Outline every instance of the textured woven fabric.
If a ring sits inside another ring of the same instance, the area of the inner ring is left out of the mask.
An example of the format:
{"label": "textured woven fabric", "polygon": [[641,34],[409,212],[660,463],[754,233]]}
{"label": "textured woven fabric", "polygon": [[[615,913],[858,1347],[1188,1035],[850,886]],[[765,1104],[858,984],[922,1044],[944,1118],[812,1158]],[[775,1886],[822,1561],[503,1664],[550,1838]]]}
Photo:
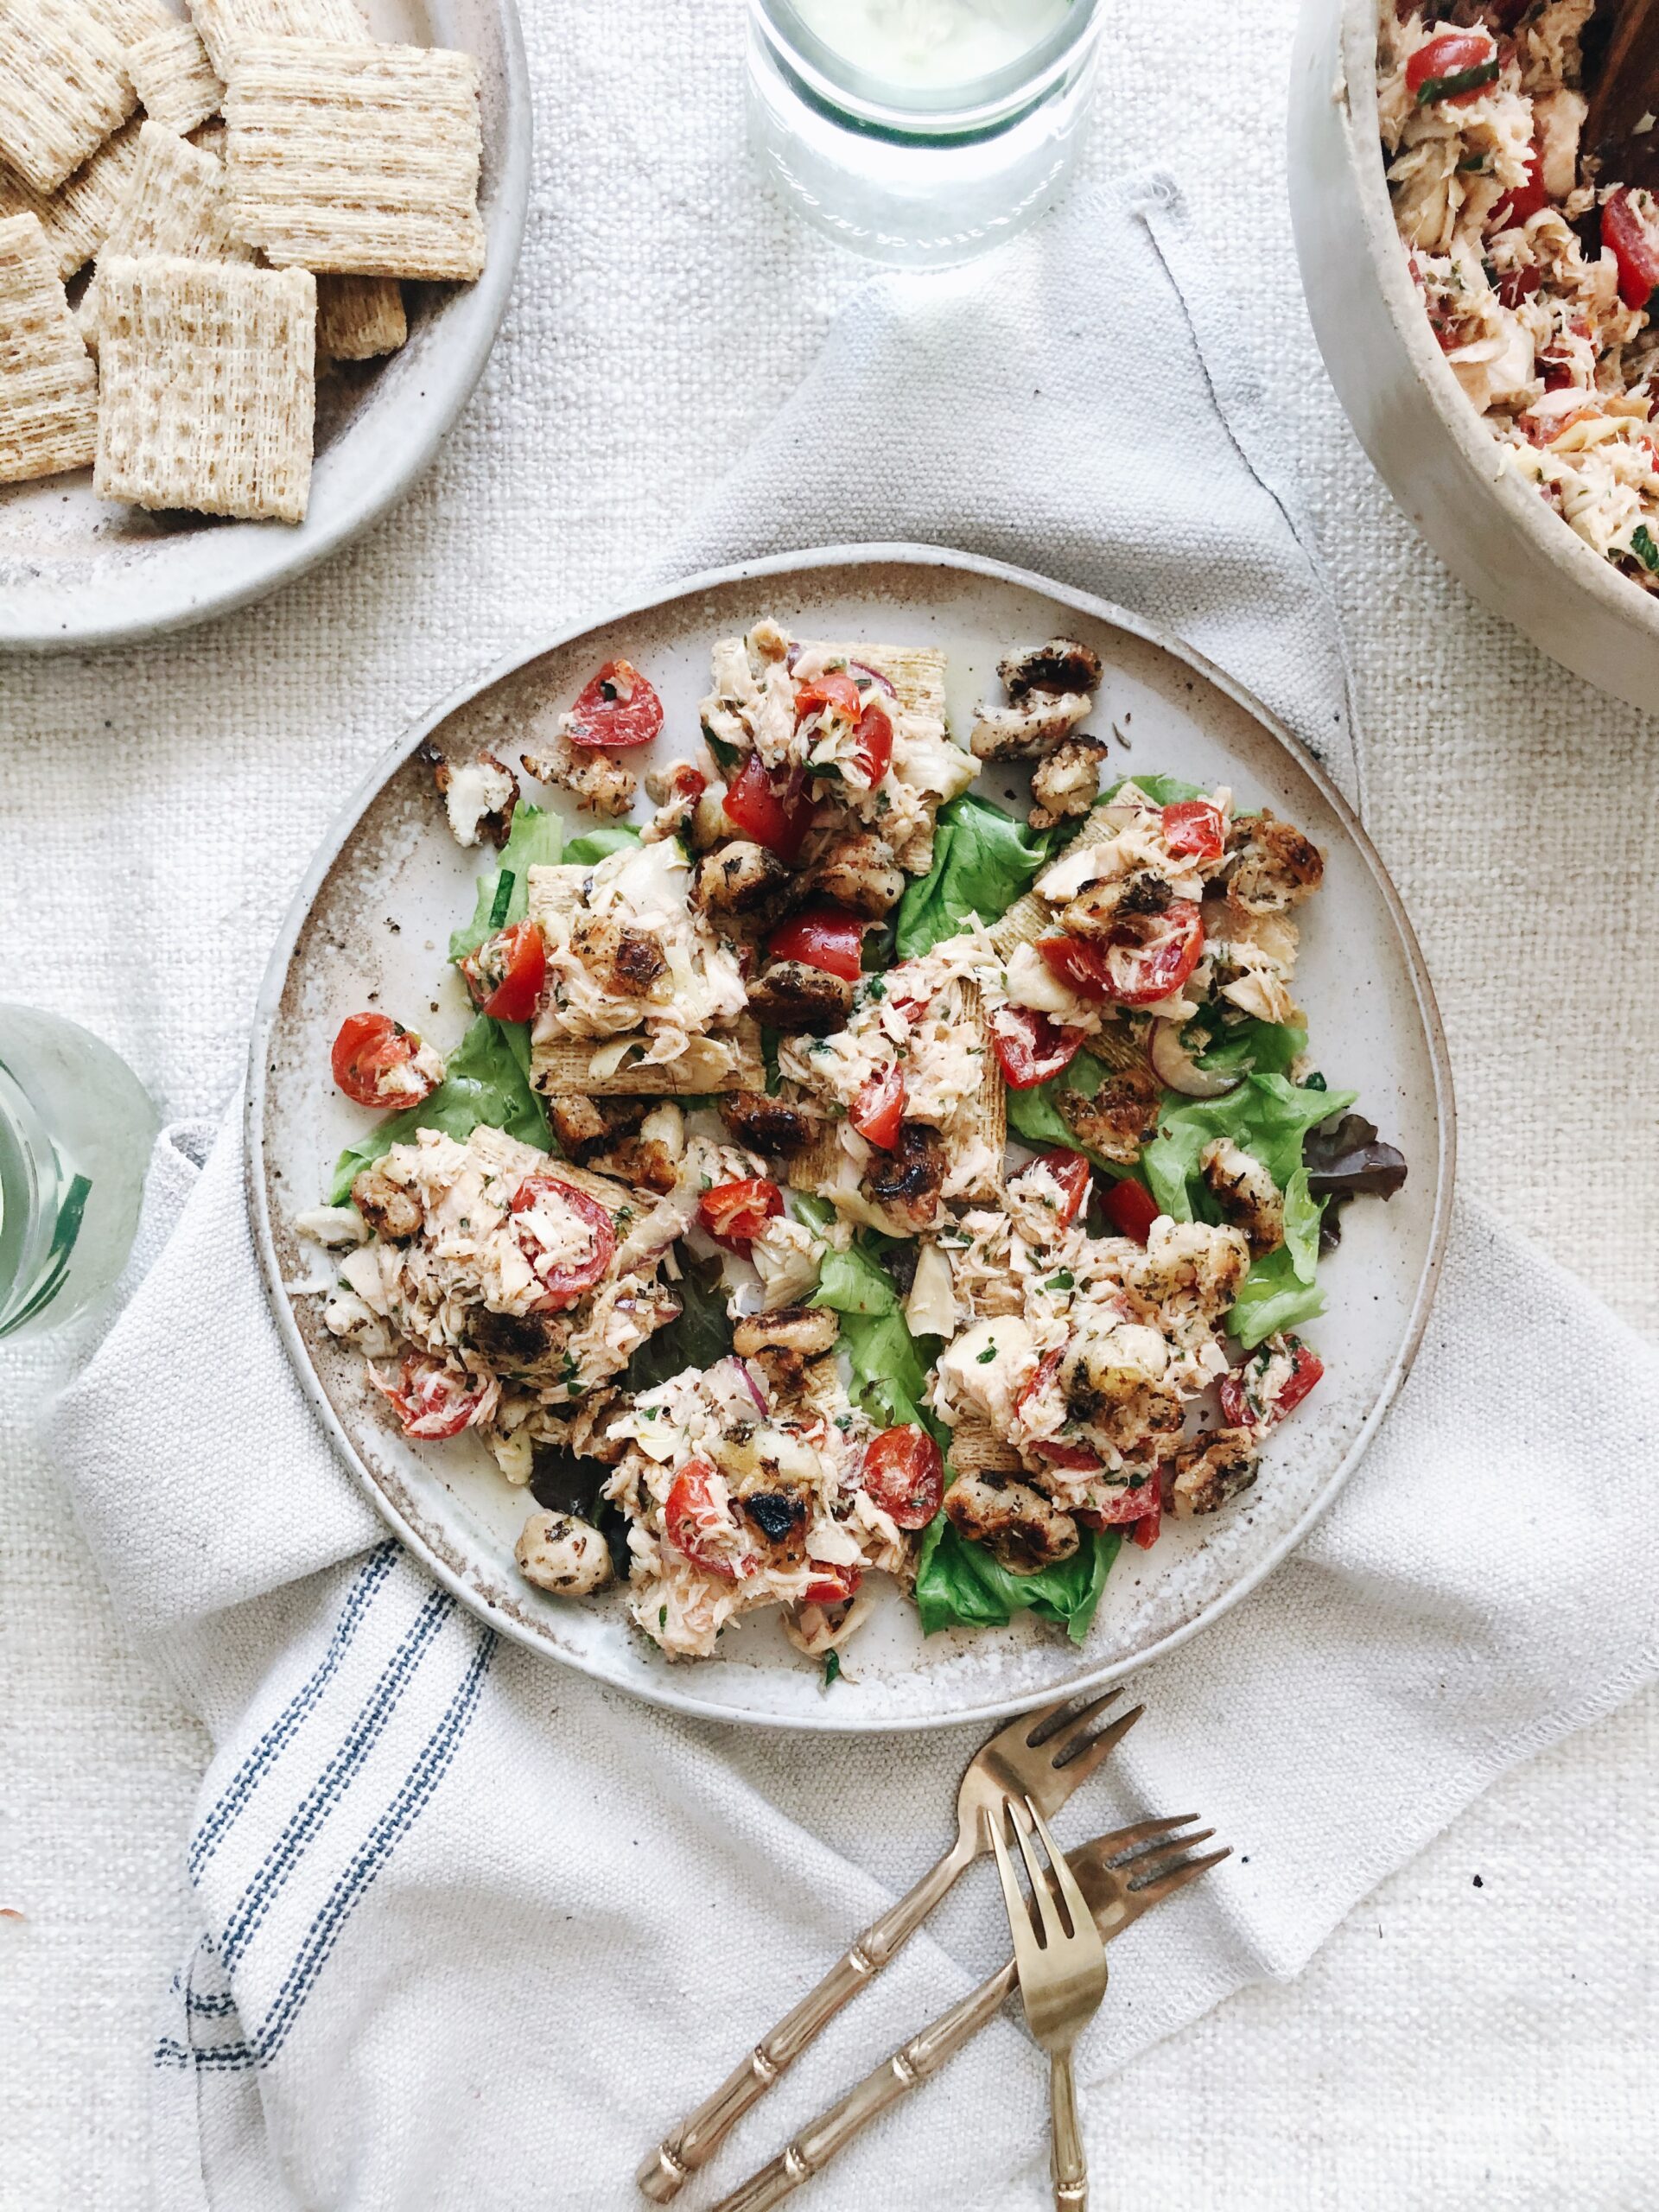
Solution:
{"label": "textured woven fabric", "polygon": [[[369,542],[264,608],[153,650],[4,670],[0,925],[10,992],[60,1004],[125,1050],[171,1113],[214,1109],[235,1084],[254,987],[289,888],[344,793],[399,728],[525,631],[626,588],[795,384],[863,269],[801,232],[751,184],[741,156],[740,9],[726,0],[641,14],[619,0],[571,0],[528,12],[543,127],[531,233],[512,312],[484,387],[432,477]],[[1281,137],[1289,0],[1251,0],[1226,10],[1136,1],[1117,12],[1090,173],[1161,158],[1187,175],[1204,226],[1229,243],[1241,322],[1268,375],[1337,582],[1369,738],[1369,823],[1412,906],[1436,975],[1464,1095],[1463,1173],[1649,1332],[1659,1324],[1647,1096],[1656,1033],[1636,897],[1659,859],[1649,786],[1654,725],[1556,672],[1453,587],[1374,481],[1319,371],[1289,252]],[[1644,2205],[1651,2196],[1654,1878],[1656,1700],[1650,1696],[1500,1782],[1435,1845],[1355,1911],[1293,1987],[1250,1990],[1126,2071],[1102,2097],[1114,2191],[1128,2201],[1251,2206]],[[6,1426],[0,1903],[29,1916],[1,1927],[7,2197],[36,2207],[143,2203],[154,1994],[175,1966],[184,1923],[175,1879],[207,1740],[120,1636],[32,1430],[35,1411],[77,1348],[55,1341],[0,1354]],[[550,2085],[541,2147],[552,2196],[580,2083]],[[1561,1441],[1563,1541],[1580,1514],[1580,1460],[1572,1436]],[[824,1951],[845,1929],[839,1906],[802,1921],[799,1942]],[[793,1952],[748,1985],[757,2016],[785,1986]],[[1020,2050],[1028,2142],[1037,2142],[1039,2082]]]}

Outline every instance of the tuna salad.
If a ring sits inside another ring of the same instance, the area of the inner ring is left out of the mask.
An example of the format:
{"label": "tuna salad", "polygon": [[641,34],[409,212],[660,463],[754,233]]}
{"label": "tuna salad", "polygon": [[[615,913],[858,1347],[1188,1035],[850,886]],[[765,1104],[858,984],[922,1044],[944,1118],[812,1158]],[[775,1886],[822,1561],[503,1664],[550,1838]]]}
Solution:
{"label": "tuna salad", "polygon": [[1595,0],[1460,0],[1443,11],[1382,0],[1378,67],[1380,115],[1395,219],[1432,327],[1461,387],[1503,448],[1508,462],[1594,550],[1647,590],[1659,590],[1659,448],[1652,422],[1659,343],[1649,308],[1659,279],[1659,207],[1651,194],[1607,174],[1580,143],[1587,113],[1581,43]]}
{"label": "tuna salad", "polygon": [[[1320,887],[1324,856],[1296,826],[1219,790],[1152,774],[1103,782],[1108,745],[1090,727],[1106,674],[1091,647],[1058,639],[1009,655],[960,746],[947,726],[944,656],[925,648],[812,643],[766,620],[714,645],[709,690],[678,733],[645,671],[607,661],[558,719],[559,749],[480,755],[489,807],[453,820],[472,763],[431,757],[452,830],[497,849],[448,950],[474,1016],[447,1054],[385,1012],[353,1013],[341,1024],[332,1072],[365,1124],[302,1230],[337,1254],[323,1317],[405,1436],[442,1451],[469,1434],[526,1499],[517,1560],[528,1582],[572,1600],[617,1587],[639,1630],[673,1659],[709,1656],[734,1623],[766,1611],[830,1681],[883,1579],[910,1597],[927,1632],[1001,1624],[1024,1611],[1084,1638],[1121,1545],[1221,1509],[1257,1480],[1264,1442],[1325,1371],[1300,1331],[1324,1306],[1317,1271],[1346,1198],[1397,1189],[1406,1165],[1317,1069],[1295,988],[1300,911]],[[524,795],[524,783],[551,784],[596,818],[585,830]],[[971,788],[986,773],[1029,783],[1023,815]]]}

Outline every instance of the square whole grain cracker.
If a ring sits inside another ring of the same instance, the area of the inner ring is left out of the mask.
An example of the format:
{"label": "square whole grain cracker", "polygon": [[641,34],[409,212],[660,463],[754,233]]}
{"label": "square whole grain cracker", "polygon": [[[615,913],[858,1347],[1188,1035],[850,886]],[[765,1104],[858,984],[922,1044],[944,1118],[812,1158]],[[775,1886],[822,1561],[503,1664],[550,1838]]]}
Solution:
{"label": "square whole grain cracker", "polygon": [[278,38],[300,38],[357,43],[370,42],[372,37],[356,0],[190,0],[190,12],[217,75],[225,79],[238,53],[250,42]]}
{"label": "square whole grain cracker", "polygon": [[29,480],[84,467],[92,460],[97,436],[98,378],[75,327],[48,242],[36,216],[25,213],[0,220],[0,484]]}
{"label": "square whole grain cracker", "polygon": [[219,111],[224,99],[224,85],[213,68],[198,33],[188,23],[171,22],[131,42],[126,49],[128,67],[147,116],[184,137]]}
{"label": "square whole grain cracker", "polygon": [[690,1038],[685,1052],[674,1063],[627,1063],[609,1075],[594,1076],[591,1067],[593,1057],[618,1039],[561,1039],[531,1044],[531,1084],[543,1094],[601,1096],[686,1096],[765,1088],[766,1071],[759,1025],[745,1014],[729,1030],[709,1038]]}
{"label": "square whole grain cracker", "polygon": [[244,48],[227,78],[226,160],[236,231],[277,266],[306,266],[314,271],[462,281],[477,278],[485,264],[486,237],[476,206],[481,154],[478,64],[470,54],[439,49],[276,39]]}
{"label": "square whole grain cracker", "polygon": [[165,256],[105,256],[100,264],[100,399],[94,489],[99,496],[151,509],[184,509],[247,519],[303,520],[308,502],[315,423],[315,283],[310,274]]}
{"label": "square whole grain cracker", "polygon": [[397,352],[407,342],[408,327],[401,286],[396,278],[324,275],[318,281],[318,349],[321,359],[359,362]]}
{"label": "square whole grain cracker", "polygon": [[0,218],[29,212],[38,218],[55,259],[59,277],[67,280],[88,262],[102,245],[138,158],[142,118],[136,116],[117,132],[54,194],[41,194],[9,172],[0,171]]}
{"label": "square whole grain cracker", "polygon": [[120,44],[80,0],[0,0],[0,160],[39,193],[54,193],[130,115],[137,100]]}
{"label": "square whole grain cracker", "polygon": [[238,262],[251,259],[251,251],[231,236],[223,165],[161,124],[146,121],[140,130],[138,156],[99,252],[99,265],[79,308],[79,325],[90,347],[98,350],[103,260],[111,256],[176,255],[195,259]]}
{"label": "square whole grain cracker", "polygon": [[176,25],[178,19],[162,0],[82,0],[82,4],[124,49],[154,31]]}

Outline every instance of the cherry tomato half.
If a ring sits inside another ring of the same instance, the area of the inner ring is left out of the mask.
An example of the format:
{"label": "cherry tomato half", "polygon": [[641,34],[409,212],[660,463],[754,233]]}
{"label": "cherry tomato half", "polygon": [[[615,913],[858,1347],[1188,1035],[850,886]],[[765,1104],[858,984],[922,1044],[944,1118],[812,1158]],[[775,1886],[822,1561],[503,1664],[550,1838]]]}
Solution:
{"label": "cherry tomato half", "polygon": [[1010,1089],[1026,1090],[1064,1071],[1086,1041],[1084,1030],[1059,1024],[1039,1010],[1007,1004],[996,1011],[991,1021],[991,1041],[1005,1080]]}
{"label": "cherry tomato half", "polygon": [[461,969],[474,1001],[484,1014],[505,1022],[530,1021],[537,1011],[545,976],[545,946],[538,924],[527,920],[495,933],[461,962]]}
{"label": "cherry tomato half", "polygon": [[[1549,203],[1542,176],[1543,153],[1541,143],[1535,137],[1529,150],[1526,180],[1522,185],[1510,190],[1496,203],[1486,223],[1490,234],[1523,223]],[[1536,276],[1536,271],[1515,272],[1511,275],[1530,274]],[[1506,304],[1517,305],[1519,301],[1509,301]],[[1538,289],[1535,281],[1529,289]]]}
{"label": "cherry tomato half", "polygon": [[892,717],[886,705],[877,700],[866,706],[860,719],[855,758],[867,789],[873,791],[880,783],[891,763],[895,734]]}
{"label": "cherry tomato half", "polygon": [[798,724],[811,714],[830,708],[852,721],[860,719],[864,703],[858,684],[850,673],[839,671],[829,671],[802,681],[796,696],[796,716]]}
{"label": "cherry tomato half", "polygon": [[1629,188],[1621,186],[1610,198],[1601,211],[1601,241],[1613,251],[1618,264],[1621,300],[1631,308],[1645,308],[1654,290],[1659,288],[1659,223],[1644,219],[1634,201]]}
{"label": "cherry tomato half", "polygon": [[1161,1486],[1155,1474],[1137,1488],[1127,1487],[1110,1495],[1104,1503],[1091,1503],[1089,1511],[1091,1522],[1099,1526],[1128,1525],[1160,1510],[1161,1501]]}
{"label": "cherry tomato half", "polygon": [[571,712],[563,720],[565,733],[574,746],[601,749],[628,749],[652,742],[663,728],[664,712],[659,697],[650,683],[626,659],[607,662],[580,694]]}
{"label": "cherry tomato half", "polygon": [[767,958],[798,962],[849,981],[856,982],[861,973],[862,935],[868,924],[861,918],[836,906],[823,906],[808,908],[781,924],[767,939]]}
{"label": "cherry tomato half", "polygon": [[1062,1227],[1075,1219],[1087,1202],[1092,1173],[1090,1163],[1083,1155],[1069,1148],[1057,1147],[1043,1153],[1033,1165],[1046,1168],[1060,1187],[1063,1194],[1062,1205],[1057,1219]]}
{"label": "cherry tomato half", "polygon": [[697,1209],[702,1226],[714,1240],[724,1248],[746,1256],[752,1241],[760,1234],[767,1219],[783,1215],[783,1195],[777,1183],[764,1178],[741,1179],[715,1186],[701,1195]]}
{"label": "cherry tomato half", "polygon": [[1096,1471],[1103,1465],[1097,1453],[1087,1446],[1066,1443],[1058,1440],[1034,1440],[1029,1447],[1057,1469],[1086,1473]]}
{"label": "cherry tomato half", "polygon": [[902,1075],[895,1061],[867,1080],[855,1099],[849,1117],[854,1129],[868,1141],[884,1151],[891,1151],[897,1141],[903,1121],[906,1100],[906,1087]]}
{"label": "cherry tomato half", "polygon": [[727,1539],[741,1532],[733,1516],[714,1500],[711,1486],[716,1472],[711,1462],[698,1456],[688,1461],[677,1475],[663,1509],[664,1534],[670,1544],[702,1571],[728,1580],[741,1580],[754,1573],[759,1560],[752,1545],[735,1551]]}
{"label": "cherry tomato half", "polygon": [[944,1460],[938,1446],[919,1426],[906,1425],[888,1429],[874,1437],[866,1450],[861,1477],[863,1491],[902,1529],[914,1531],[928,1525],[938,1510],[944,1493]]}
{"label": "cherry tomato half", "polygon": [[416,1069],[412,1064],[422,1050],[421,1038],[382,1014],[366,1012],[349,1016],[342,1025],[331,1052],[333,1078],[340,1090],[358,1104],[381,1109],[401,1109],[423,1102],[443,1078],[441,1061],[435,1071]]}
{"label": "cherry tomato half", "polygon": [[1224,848],[1224,824],[1219,809],[1209,799],[1172,803],[1162,809],[1162,831],[1164,842],[1170,854],[1208,861],[1221,859]]}
{"label": "cherry tomato half", "polygon": [[1176,899],[1160,914],[1128,914],[1116,919],[1108,939],[1085,940],[1067,934],[1038,940],[1037,950],[1052,971],[1081,996],[1099,1001],[1138,1006],[1155,1004],[1180,988],[1199,963],[1205,942],[1200,908],[1195,901]]}
{"label": "cherry tomato half", "polygon": [[511,1212],[516,1217],[527,1215],[550,1198],[575,1215],[589,1236],[589,1251],[575,1262],[555,1261],[528,1222],[521,1222],[518,1233],[518,1246],[543,1289],[535,1310],[548,1313],[569,1310],[605,1275],[615,1254],[617,1243],[613,1218],[602,1203],[551,1172],[539,1172],[526,1178],[517,1188],[511,1201]]}
{"label": "cherry tomato half", "polygon": [[1232,1370],[1222,1379],[1219,1393],[1223,1418],[1232,1427],[1270,1426],[1286,1418],[1314,1388],[1325,1373],[1322,1359],[1294,1334],[1283,1340],[1291,1359],[1290,1371],[1268,1398],[1249,1389],[1249,1367]]}
{"label": "cherry tomato half", "polygon": [[1117,1232],[1145,1246],[1152,1226],[1159,1217],[1160,1209],[1146,1188],[1131,1176],[1108,1184],[1102,1196],[1102,1208],[1109,1223]]}
{"label": "cherry tomato half", "polygon": [[370,1377],[397,1410],[404,1435],[425,1440],[445,1440],[461,1433],[478,1418],[488,1389],[488,1383],[425,1352],[405,1353],[397,1382],[390,1383],[371,1364]]}
{"label": "cherry tomato half", "polygon": [[814,1568],[818,1579],[809,1584],[804,1594],[802,1603],[829,1606],[844,1603],[855,1594],[861,1583],[862,1571],[860,1567],[815,1562]]}
{"label": "cherry tomato half", "polygon": [[1406,68],[1407,87],[1419,106],[1441,102],[1467,105],[1476,100],[1500,73],[1497,48],[1490,35],[1483,30],[1457,30],[1433,36],[1411,55]]}
{"label": "cherry tomato half", "polygon": [[798,858],[815,810],[804,791],[804,779],[796,776],[773,778],[752,753],[728,787],[722,803],[728,818],[738,830],[791,865]]}

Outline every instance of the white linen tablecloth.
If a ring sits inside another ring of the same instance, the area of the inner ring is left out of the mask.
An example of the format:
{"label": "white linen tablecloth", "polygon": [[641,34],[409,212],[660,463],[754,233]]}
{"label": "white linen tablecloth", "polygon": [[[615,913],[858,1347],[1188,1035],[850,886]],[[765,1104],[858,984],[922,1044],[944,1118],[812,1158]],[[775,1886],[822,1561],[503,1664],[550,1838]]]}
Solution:
{"label": "white linen tablecloth", "polygon": [[[865,274],[793,230],[750,186],[738,151],[736,8],[675,10],[619,72],[636,12],[594,3],[530,22],[544,118],[540,190],[510,328],[450,457],[402,514],[334,569],[236,622],[118,660],[0,670],[10,772],[0,793],[16,865],[0,883],[10,989],[63,1006],[122,1045],[172,1112],[213,1108],[232,1084],[253,985],[289,887],[342,793],[397,726],[531,625],[625,582],[807,365],[830,307]],[[1156,153],[1199,170],[1199,213],[1238,243],[1241,314],[1271,364],[1343,596],[1373,749],[1370,822],[1414,908],[1440,988],[1465,1093],[1504,1103],[1466,1125],[1465,1181],[1532,1227],[1638,1324],[1659,1316],[1643,1098],[1655,1040],[1631,919],[1656,855],[1644,723],[1557,674],[1457,594],[1373,485],[1321,381],[1295,296],[1278,170],[1285,10],[1264,4],[1213,23],[1193,9],[1135,10],[1114,47],[1096,166]],[[1639,2056],[1651,2033],[1652,1875],[1630,1844],[1652,1825],[1651,1699],[1507,1782],[1358,1914],[1294,1991],[1251,1993],[1124,2075],[1112,2184],[1126,2196],[1378,2206],[1444,2201],[1642,2202],[1654,2144]],[[29,1916],[6,1928],[7,2202],[137,2202],[151,1999],[177,1948],[174,1872],[203,1747],[151,1676],[119,1649],[26,1423],[68,1348],[47,1344],[4,1355],[11,1446],[6,1542],[3,1904]],[[717,347],[718,302],[741,298],[753,313]],[[1572,1437],[1562,1438],[1564,1541],[1572,1540]],[[639,327],[618,331],[617,297],[640,300]],[[1559,1854],[1539,1917],[1538,1853]]]}

